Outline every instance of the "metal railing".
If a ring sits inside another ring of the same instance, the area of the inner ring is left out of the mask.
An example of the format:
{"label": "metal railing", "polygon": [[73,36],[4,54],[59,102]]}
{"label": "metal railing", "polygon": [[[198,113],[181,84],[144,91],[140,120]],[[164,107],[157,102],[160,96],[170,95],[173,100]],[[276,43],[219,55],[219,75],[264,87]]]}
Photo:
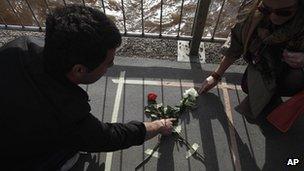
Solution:
{"label": "metal railing", "polygon": [[[141,12],[141,32],[132,32],[127,30],[126,23],[126,15],[124,5],[124,0],[121,0],[121,7],[123,19],[123,31],[122,35],[126,37],[136,37],[166,39],[182,40],[191,41],[190,48],[190,56],[197,56],[198,54],[199,48],[201,41],[208,42],[223,42],[227,40],[227,38],[223,38],[215,37],[216,32],[219,24],[222,13],[226,0],[222,0],[220,9],[212,35],[208,37],[203,37],[204,30],[209,9],[210,8],[211,0],[198,0],[195,15],[191,33],[191,36],[181,35],[181,25],[183,16],[183,12],[184,4],[185,0],[182,0],[179,18],[180,16],[176,35],[163,33],[163,10],[164,0],[160,0],[160,12],[159,29],[159,33],[146,33],[145,30],[144,19],[144,15],[143,0],[141,0],[140,8]],[[40,32],[45,31],[45,27],[41,26],[33,10],[32,5],[28,0],[23,0],[30,12],[35,22],[35,26],[27,26],[23,23],[19,13],[13,6],[10,0],[6,0],[7,3],[14,15],[17,19],[19,23],[18,25],[14,25],[7,23],[5,18],[0,14],[0,29],[22,30],[29,31],[38,31]],[[51,12],[48,0],[43,0],[47,10]],[[104,0],[100,0],[103,12],[106,13],[105,3]],[[82,4],[85,6],[86,5],[85,0],[82,0]],[[62,0],[64,5],[67,5],[66,1]]]}

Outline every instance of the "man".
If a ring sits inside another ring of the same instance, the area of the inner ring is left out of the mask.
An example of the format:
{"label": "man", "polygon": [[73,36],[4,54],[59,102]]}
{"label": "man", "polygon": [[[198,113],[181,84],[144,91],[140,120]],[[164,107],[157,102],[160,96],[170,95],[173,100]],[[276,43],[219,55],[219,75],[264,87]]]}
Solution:
{"label": "man", "polygon": [[1,80],[0,119],[0,131],[1,139],[0,154],[1,168],[5,170],[58,170],[71,158],[80,151],[93,152],[104,152],[124,149],[134,145],[138,145],[160,133],[165,135],[171,133],[173,119],[159,120],[152,122],[142,122],[133,121],[126,124],[116,123],[102,123],[90,113],[87,93],[76,85],[81,84],[90,84],[95,82],[106,73],[108,67],[112,66],[116,48],[121,45],[121,36],[115,24],[100,11],[87,7],[74,5],[57,9],[47,17],[45,43],[38,38],[22,37],[8,43],[0,49],[0,76]]}

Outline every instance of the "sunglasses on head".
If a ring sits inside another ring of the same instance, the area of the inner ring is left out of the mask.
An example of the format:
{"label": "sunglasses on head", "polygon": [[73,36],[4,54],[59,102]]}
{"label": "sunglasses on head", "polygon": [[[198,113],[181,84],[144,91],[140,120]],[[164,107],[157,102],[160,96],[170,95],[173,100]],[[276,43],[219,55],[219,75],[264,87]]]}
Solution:
{"label": "sunglasses on head", "polygon": [[258,6],[258,10],[263,14],[265,15],[269,15],[273,13],[274,14],[278,16],[287,17],[294,13],[295,7],[298,5],[296,4],[289,7],[278,9],[273,9],[267,6],[263,3],[262,4]]}

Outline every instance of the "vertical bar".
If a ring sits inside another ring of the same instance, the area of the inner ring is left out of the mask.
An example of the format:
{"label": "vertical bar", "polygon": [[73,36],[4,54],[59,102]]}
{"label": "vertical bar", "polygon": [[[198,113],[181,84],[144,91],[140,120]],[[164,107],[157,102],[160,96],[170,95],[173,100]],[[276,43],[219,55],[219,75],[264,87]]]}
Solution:
{"label": "vertical bar", "polygon": [[[143,94],[142,98],[143,102],[142,100],[143,104],[142,102],[143,106],[142,107],[144,110],[145,106],[145,96],[146,98],[145,93],[145,77],[142,78],[143,81],[142,84],[143,82],[142,87],[142,94]],[[144,161],[145,157],[145,143],[143,143],[142,148],[142,161]],[[145,115],[142,115],[142,122],[146,121],[145,120]],[[145,171],[145,166],[143,166],[143,171]]]}
{"label": "vertical bar", "polygon": [[240,171],[242,170],[241,167],[239,151],[237,142],[236,137],[236,132],[234,128],[234,124],[233,115],[231,107],[231,102],[228,91],[227,84],[225,77],[223,77],[222,84],[223,88],[222,89],[223,94],[224,106],[227,118],[227,121],[229,133],[229,143],[230,151],[233,161],[234,170],[236,171]]}
{"label": "vertical bar", "polygon": [[190,57],[198,57],[199,48],[203,34],[207,17],[209,8],[210,6],[211,0],[199,0],[195,16],[195,20],[194,20],[192,36],[193,37],[190,46]]}
{"label": "vertical bar", "polygon": [[160,80],[161,86],[161,92],[162,96],[161,94],[162,101],[162,104],[164,104],[164,88],[163,81],[163,77],[161,77],[161,82]]}
{"label": "vertical bar", "polygon": [[160,20],[160,31],[159,35],[161,38],[162,34],[162,21],[163,7],[163,0],[161,0],[161,7]]}
{"label": "vertical bar", "polygon": [[64,6],[66,6],[67,5],[65,0],[63,0]]}
{"label": "vertical bar", "polygon": [[16,12],[9,0],[6,0],[12,10],[14,14],[17,18],[23,29],[24,27],[24,25],[20,18],[19,13],[17,13],[17,10]]}
{"label": "vertical bar", "polygon": [[85,6],[85,0],[82,0],[83,6]]}
{"label": "vertical bar", "polygon": [[106,14],[104,2],[104,0],[101,0],[103,10],[104,14]]}
{"label": "vertical bar", "polygon": [[35,21],[38,26],[40,31],[42,31],[42,29],[39,22],[36,17],[31,6],[28,1],[29,0],[25,0],[25,1],[27,4],[27,5],[29,8],[32,14],[32,16],[33,16]]}
{"label": "vertical bar", "polygon": [[127,32],[126,25],[126,21],[124,7],[124,2],[125,1],[121,0],[122,5],[123,19],[124,30],[124,34],[128,33]]}
{"label": "vertical bar", "polygon": [[104,122],[105,110],[106,103],[107,97],[108,83],[108,77],[106,74],[105,79],[105,83],[104,94],[103,101],[102,116],[101,121]]}
{"label": "vertical bar", "polygon": [[[120,106],[122,91],[125,84],[125,75],[126,71],[121,71],[120,73],[118,87],[117,85],[116,95],[113,108],[111,123],[116,123],[117,121]],[[113,152],[108,152],[107,154],[106,152],[105,169],[103,170],[107,171],[110,171],[113,159]]]}
{"label": "vertical bar", "polygon": [[44,0],[46,6],[49,12],[51,13],[51,11],[49,7],[49,5],[47,1],[48,0]]}
{"label": "vertical bar", "polygon": [[182,0],[181,9],[180,15],[180,19],[178,27],[178,32],[177,37],[181,36],[180,35],[180,29],[182,20],[183,8],[184,4],[184,0]]}
{"label": "vertical bar", "polygon": [[141,0],[141,13],[142,27],[142,36],[144,36],[144,15],[143,4],[143,0]]}
{"label": "vertical bar", "polygon": [[[247,0],[242,0],[242,3],[240,5],[238,9],[238,14],[244,5],[249,4],[247,3]],[[249,3],[251,3],[249,2]],[[259,0],[260,1],[260,0]]]}
{"label": "vertical bar", "polygon": [[[245,120],[245,118],[242,114],[242,118],[246,133],[246,135],[248,139],[250,151],[254,160],[255,163],[256,161],[256,159],[252,145],[250,136],[248,132],[248,128]],[[241,103],[240,98],[239,92],[238,91],[236,83],[235,85],[235,91],[237,96],[238,104],[239,104]]]}
{"label": "vertical bar", "polygon": [[7,23],[6,22],[0,13],[0,18],[2,22],[5,26],[6,27],[7,27]]}
{"label": "vertical bar", "polygon": [[213,32],[211,40],[212,39],[213,40],[218,26],[221,15],[222,14],[223,8],[225,4],[226,0],[223,0],[219,14],[217,20],[215,27]]}

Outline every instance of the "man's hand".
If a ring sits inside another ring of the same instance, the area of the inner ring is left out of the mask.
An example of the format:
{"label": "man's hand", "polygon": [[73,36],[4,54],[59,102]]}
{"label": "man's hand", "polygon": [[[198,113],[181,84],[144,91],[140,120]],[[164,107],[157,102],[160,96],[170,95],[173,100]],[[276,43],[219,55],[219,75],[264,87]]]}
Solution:
{"label": "man's hand", "polygon": [[164,119],[158,120],[151,122],[144,122],[144,123],[146,127],[146,140],[153,138],[155,136],[160,133],[160,134],[164,135],[168,135],[172,133],[173,125],[173,121],[177,120],[173,118],[168,118],[170,119]]}
{"label": "man's hand", "polygon": [[173,121],[177,120],[173,118],[169,118],[171,119],[162,119],[157,121],[160,122],[162,125],[160,131],[161,134],[164,135],[168,135],[172,133],[173,125]]}
{"label": "man's hand", "polygon": [[303,68],[304,66],[304,53],[298,52],[290,52],[286,50],[285,49],[282,55],[283,57],[283,61],[284,61],[291,67],[296,69],[301,68]]}
{"label": "man's hand", "polygon": [[211,76],[210,76],[206,78],[203,82],[201,87],[199,91],[199,94],[202,94],[207,92],[218,84],[219,80],[220,79],[216,79]]}

